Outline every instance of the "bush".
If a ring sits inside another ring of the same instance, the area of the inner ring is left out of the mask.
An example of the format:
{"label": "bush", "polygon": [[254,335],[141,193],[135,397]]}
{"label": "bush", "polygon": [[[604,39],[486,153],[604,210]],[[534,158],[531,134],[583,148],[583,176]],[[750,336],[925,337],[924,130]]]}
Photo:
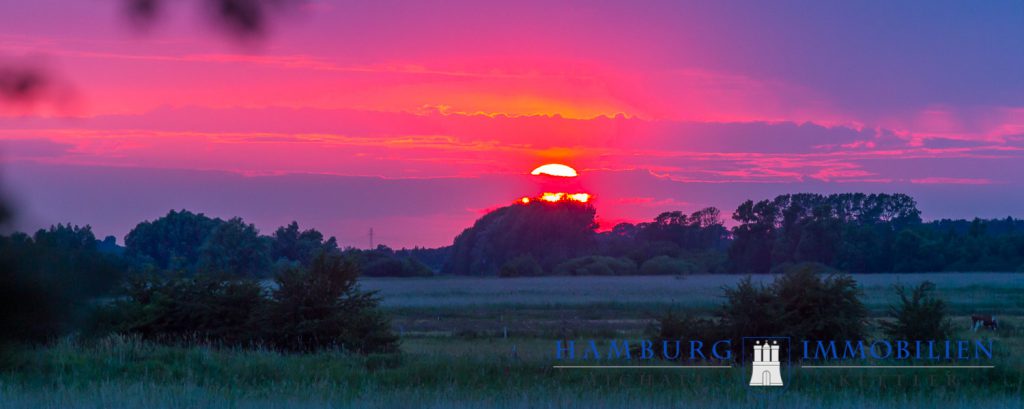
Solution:
{"label": "bush", "polygon": [[539,276],[543,274],[543,271],[541,267],[533,257],[529,255],[520,255],[504,263],[499,270],[499,277],[522,277]]}
{"label": "bush", "polygon": [[698,250],[684,252],[680,258],[693,264],[693,274],[715,274],[725,272],[725,267],[727,263],[727,256],[724,251],[716,250],[710,250],[704,251]]}
{"label": "bush", "polygon": [[268,292],[256,281],[208,276],[164,278],[152,277],[136,280],[128,287],[126,299],[105,308],[96,327],[110,326],[116,332],[139,335],[143,338],[166,343],[198,343],[231,346],[264,346],[287,352],[299,351],[303,352],[326,348],[340,348],[361,353],[392,352],[397,349],[397,338],[391,333],[388,321],[377,311],[378,301],[374,293],[361,292],[356,285],[358,271],[354,263],[336,254],[321,253],[308,267],[288,267],[275,278],[277,289]]}
{"label": "bush", "polygon": [[861,292],[855,280],[847,274],[830,274],[824,278],[812,272],[812,268],[807,268],[788,273],[775,280],[772,286],[781,310],[779,317],[783,322],[783,334],[799,339],[863,339],[867,329],[866,324],[867,310],[860,299]]}
{"label": "bush", "polygon": [[187,342],[210,343],[237,345],[257,341],[252,319],[263,306],[264,298],[263,290],[257,282],[201,275],[194,277],[178,277],[166,279],[150,277],[132,280],[127,287],[126,300],[113,305],[111,309],[103,313],[115,320],[121,320],[121,324],[115,328],[121,332],[136,334],[146,339],[169,343]]}
{"label": "bush", "polygon": [[656,355],[664,360],[664,351],[662,342],[667,341],[671,342],[682,341],[680,358],[687,356],[690,341],[695,340],[702,341],[704,345],[709,346],[720,339],[721,329],[713,319],[700,318],[689,315],[677,315],[670,312],[657,319],[657,324],[647,328],[648,337],[655,346],[654,350]]}
{"label": "bush", "polygon": [[727,334],[736,339],[746,336],[772,335],[787,336],[797,339],[863,339],[866,332],[866,321],[867,311],[860,299],[861,292],[851,276],[843,274],[832,274],[823,279],[809,268],[795,270],[779,277],[770,286],[754,285],[749,277],[743,280],[734,288],[726,288],[727,301],[719,313],[720,322]]}
{"label": "bush", "polygon": [[587,276],[594,275],[601,275],[605,276],[614,275],[635,275],[637,272],[636,264],[631,260],[627,258],[616,258],[604,256],[587,256],[568,260],[556,266],[555,273],[559,275]]}
{"label": "bush", "polygon": [[658,256],[644,262],[640,269],[640,274],[645,275],[685,275],[694,273],[696,270],[696,265],[688,261],[667,256]]}
{"label": "bush", "polygon": [[0,237],[0,344],[25,342],[29,343],[44,342],[67,333],[79,325],[91,298],[107,294],[123,273],[124,267],[115,255],[103,253],[98,250],[98,243],[89,226],[58,225],[39,230],[32,236],[20,233]]}
{"label": "bush", "polygon": [[58,287],[50,286],[52,282],[25,273],[5,261],[0,261],[0,299],[0,349],[8,343],[30,342],[42,342],[62,334],[68,329],[76,298]]}
{"label": "bush", "polygon": [[718,312],[719,322],[726,334],[735,341],[745,336],[759,336],[782,335],[782,324],[779,318],[782,309],[773,288],[753,283],[749,276],[740,281],[734,288],[726,287],[724,290],[726,301]]}
{"label": "bush", "polygon": [[898,304],[889,306],[889,315],[892,320],[881,321],[880,325],[884,333],[892,339],[898,339],[909,340],[913,339],[926,340],[939,340],[948,338],[953,332],[951,323],[946,314],[946,305],[944,301],[934,296],[935,285],[931,282],[926,281],[913,288],[909,295],[906,288],[901,285],[893,286],[899,298]]}
{"label": "bush", "polygon": [[364,276],[373,277],[430,277],[434,273],[423,263],[410,257],[398,257],[390,256],[388,257],[380,257],[372,261],[367,262],[362,266],[361,270]]}
{"label": "bush", "polygon": [[264,339],[271,345],[281,350],[306,352],[318,349],[338,347],[362,353],[393,352],[397,350],[397,337],[391,333],[389,323],[377,310],[379,301],[373,292],[359,292],[356,282],[359,271],[353,262],[340,256],[321,253],[308,269],[291,269],[275,278],[277,289],[273,291],[265,312],[259,323],[265,333]]}

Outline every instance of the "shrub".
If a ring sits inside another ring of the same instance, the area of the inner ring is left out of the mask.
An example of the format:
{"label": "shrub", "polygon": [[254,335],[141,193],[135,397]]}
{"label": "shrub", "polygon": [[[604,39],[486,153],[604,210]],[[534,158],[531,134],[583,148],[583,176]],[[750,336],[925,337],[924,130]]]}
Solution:
{"label": "shrub", "polygon": [[726,301],[719,313],[720,323],[726,333],[735,340],[745,336],[768,335],[788,336],[797,339],[862,339],[866,332],[866,322],[867,310],[860,299],[861,293],[853,277],[843,274],[832,274],[823,279],[808,268],[795,270],[779,277],[769,286],[754,284],[748,276],[734,288],[725,288]]}
{"label": "shrub", "polygon": [[25,273],[5,260],[0,263],[0,349],[8,343],[27,342],[43,342],[64,332],[67,328],[75,299],[58,287],[51,286],[50,280],[41,279]]}
{"label": "shrub", "polygon": [[391,352],[397,350],[397,338],[391,333],[389,322],[376,310],[379,302],[374,292],[360,292],[356,284],[358,269],[352,261],[340,256],[321,253],[308,269],[291,269],[276,277],[277,289],[273,291],[265,312],[259,323],[265,333],[265,339],[271,345],[281,350],[302,352],[325,348],[337,347],[362,353]]}
{"label": "shrub", "polygon": [[693,264],[692,274],[704,274],[708,273],[712,274],[721,273],[725,271],[724,269],[727,263],[726,252],[718,250],[709,250],[705,251],[697,250],[684,252],[680,258],[688,262]]}
{"label": "shrub", "polygon": [[735,287],[725,287],[724,292],[726,300],[718,313],[719,322],[725,332],[730,338],[737,340],[744,336],[781,335],[783,324],[779,318],[781,314],[781,306],[772,287],[753,283],[749,276],[738,282]]}
{"label": "shrub", "polygon": [[653,342],[655,354],[665,360],[665,352],[662,346],[664,341],[673,342],[682,340],[680,358],[685,357],[690,346],[689,342],[695,340],[703,342],[706,347],[720,339],[721,329],[713,319],[701,318],[690,315],[677,315],[670,312],[657,319],[657,324],[647,328],[648,338]]}
{"label": "shrub", "polygon": [[419,261],[410,257],[392,257],[380,257],[372,261],[367,262],[362,266],[361,270],[364,276],[373,277],[428,277],[434,274],[426,265]]}
{"label": "shrub", "polygon": [[430,277],[434,275],[434,272],[424,263],[412,257],[401,258],[403,267],[402,272],[402,277]]}
{"label": "shrub", "polygon": [[504,263],[499,270],[499,277],[520,277],[539,276],[543,274],[543,271],[541,267],[533,257],[529,255],[520,255]]}
{"label": "shrub", "polygon": [[403,276],[404,274],[402,260],[392,257],[382,257],[375,260],[367,262],[362,266],[363,274],[368,277],[376,277]]}
{"label": "shrub", "polygon": [[851,276],[844,274],[831,274],[822,279],[821,275],[813,273],[811,267],[787,273],[775,281],[772,286],[780,311],[779,319],[783,321],[783,334],[799,339],[862,339],[866,332],[866,324],[867,310],[860,299],[861,292],[856,282]]}
{"label": "shrub", "polygon": [[938,340],[948,338],[952,333],[952,325],[946,314],[946,305],[944,301],[934,296],[935,285],[931,282],[926,281],[911,290],[909,294],[906,287],[899,285],[893,286],[899,298],[898,304],[889,306],[889,315],[892,320],[881,321],[880,325],[884,333],[891,338],[907,340],[915,339],[924,340]]}
{"label": "shrub", "polygon": [[91,298],[107,294],[123,273],[124,266],[115,255],[103,253],[98,250],[98,243],[89,226],[82,227],[58,224],[47,229],[40,229],[32,236],[16,232],[8,236],[0,236],[0,344],[44,342],[64,334],[75,328],[84,314]]}
{"label": "shrub", "polygon": [[194,277],[159,278],[151,276],[130,281],[126,291],[127,299],[102,312],[113,323],[115,331],[139,335],[145,339],[168,343],[195,342],[235,345],[259,342],[253,319],[263,306],[265,299],[263,290],[257,282],[201,275]]}
{"label": "shrub", "polygon": [[645,275],[685,275],[694,273],[696,269],[696,265],[688,261],[667,256],[658,256],[644,262],[640,269],[640,274]]}
{"label": "shrub", "polygon": [[205,343],[230,346],[264,346],[288,352],[303,352],[327,348],[338,348],[363,353],[392,352],[397,349],[397,338],[391,333],[388,321],[377,311],[378,301],[374,293],[361,292],[356,285],[358,270],[354,263],[339,255],[323,252],[307,267],[289,267],[276,276],[276,290],[268,292],[256,281],[233,278],[208,276],[164,278],[152,277],[136,280],[127,288],[127,298],[106,308],[97,323],[97,327],[111,326],[115,332],[139,335],[143,338],[166,343]]}
{"label": "shrub", "polygon": [[561,275],[585,276],[592,275],[635,275],[637,272],[636,264],[631,260],[627,258],[616,258],[604,256],[587,256],[568,260],[556,266],[555,273]]}

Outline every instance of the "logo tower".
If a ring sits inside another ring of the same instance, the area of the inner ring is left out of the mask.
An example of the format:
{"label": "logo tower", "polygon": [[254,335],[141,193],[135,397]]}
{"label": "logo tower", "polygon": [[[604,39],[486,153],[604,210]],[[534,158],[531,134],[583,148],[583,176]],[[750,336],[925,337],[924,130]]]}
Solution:
{"label": "logo tower", "polygon": [[780,370],[779,352],[780,348],[777,341],[773,340],[771,344],[766,340],[762,345],[762,341],[756,341],[753,348],[752,374],[749,386],[783,386],[783,382]]}

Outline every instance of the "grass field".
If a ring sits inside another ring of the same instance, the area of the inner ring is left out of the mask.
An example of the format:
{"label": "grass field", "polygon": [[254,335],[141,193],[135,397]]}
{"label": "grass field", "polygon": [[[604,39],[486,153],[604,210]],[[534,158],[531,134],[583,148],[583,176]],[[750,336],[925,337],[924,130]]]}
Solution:
{"label": "grass field", "polygon": [[[551,277],[504,279],[485,278],[369,279],[362,282],[363,289],[379,291],[384,307],[392,314],[396,327],[408,334],[456,335],[462,333],[505,333],[506,328],[514,334],[534,336],[560,335],[559,331],[610,333],[631,333],[642,330],[655,316],[669,310],[710,314],[723,302],[722,287],[734,285],[743,275],[694,275],[682,279],[670,276],[642,277]],[[966,316],[977,314],[1024,316],[1024,273],[933,273],[929,274],[867,274],[853,275],[864,291],[864,300],[873,315],[882,315],[896,299],[893,284],[915,285],[926,279],[937,284],[937,294],[947,302],[957,324],[966,328],[970,324]],[[751,276],[755,281],[769,283],[774,277],[767,275]]]}
{"label": "grass field", "polygon": [[397,330],[403,334],[401,355],[353,356],[334,351],[307,355],[282,355],[269,351],[168,347],[117,337],[86,341],[71,339],[4,357],[8,370],[0,376],[0,408],[113,408],[124,407],[169,408],[310,408],[333,407],[386,408],[590,408],[683,407],[706,408],[744,407],[779,408],[825,407],[844,408],[1024,408],[1024,274],[974,274],[856,275],[873,315],[881,315],[894,296],[890,285],[932,280],[950,304],[961,337],[970,338],[966,314],[996,313],[1005,327],[998,332],[977,334],[997,339],[996,368],[972,371],[940,369],[852,370],[815,371],[793,367],[787,388],[764,390],[745,386],[749,371],[741,368],[714,370],[566,370],[553,368],[553,340],[561,336],[638,338],[656,313],[670,309],[708,314],[720,302],[721,286],[733,284],[739,276],[649,277],[559,277],[512,279],[437,278],[431,279],[373,279],[362,282],[365,289],[378,290]]}

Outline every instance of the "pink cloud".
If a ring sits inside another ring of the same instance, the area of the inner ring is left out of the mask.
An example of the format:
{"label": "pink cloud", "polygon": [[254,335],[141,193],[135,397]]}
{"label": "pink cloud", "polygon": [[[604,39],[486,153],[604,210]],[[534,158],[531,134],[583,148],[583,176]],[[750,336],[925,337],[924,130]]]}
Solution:
{"label": "pink cloud", "polygon": [[967,178],[945,177],[928,177],[924,178],[911,179],[911,183],[920,184],[941,184],[964,185],[986,185],[994,183],[992,180],[984,178]]}
{"label": "pink cloud", "polygon": [[[69,147],[44,159],[50,163],[222,170],[250,175],[300,173],[376,176],[395,178],[447,177],[500,173],[519,174],[543,162],[567,162],[581,169],[644,170],[675,181],[722,183],[737,182],[797,182],[811,179],[834,182],[925,178],[912,167],[898,164],[919,160],[1012,160],[1024,154],[1020,140],[977,142],[934,138],[916,145],[885,130],[786,123],[712,123],[601,117],[585,120],[546,116],[510,116],[277,108],[244,109],[164,108],[142,115],[111,115],[69,120],[52,118],[0,119],[0,140],[46,139]],[[883,160],[894,165],[879,167]]]}

